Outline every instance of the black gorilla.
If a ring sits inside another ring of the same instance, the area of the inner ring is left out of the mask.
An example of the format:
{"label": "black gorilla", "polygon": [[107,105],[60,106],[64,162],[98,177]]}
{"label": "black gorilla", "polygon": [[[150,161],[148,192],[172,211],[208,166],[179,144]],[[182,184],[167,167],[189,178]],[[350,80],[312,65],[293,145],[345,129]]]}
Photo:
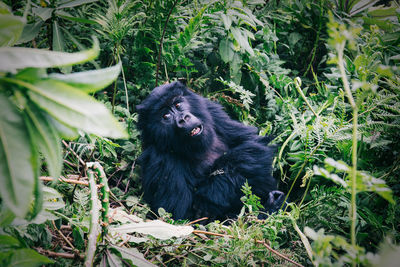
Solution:
{"label": "black gorilla", "polygon": [[191,219],[206,216],[212,219],[223,219],[237,215],[243,205],[240,199],[243,194],[241,189],[246,180],[251,187],[254,194],[260,197],[267,213],[275,211],[281,206],[285,195],[277,190],[276,182],[271,173],[271,166],[274,150],[272,146],[267,146],[270,138],[258,136],[256,127],[249,127],[231,119],[223,110],[222,106],[194,93],[178,82],[156,87],[151,93],[137,108],[139,116],[138,127],[141,131],[142,135],[143,152],[139,159],[142,170],[142,180],[145,200],[149,203],[152,209],[156,211],[161,207],[172,214],[174,219]]}

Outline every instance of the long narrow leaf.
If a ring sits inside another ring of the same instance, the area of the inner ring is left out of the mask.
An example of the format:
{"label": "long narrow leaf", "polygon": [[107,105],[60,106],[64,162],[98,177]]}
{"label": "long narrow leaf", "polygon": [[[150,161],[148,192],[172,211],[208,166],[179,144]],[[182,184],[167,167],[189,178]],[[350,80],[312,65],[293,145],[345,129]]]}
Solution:
{"label": "long narrow leaf", "polygon": [[44,80],[36,83],[28,87],[28,93],[32,100],[43,109],[56,118],[71,127],[81,129],[86,132],[113,138],[126,138],[127,136],[126,132],[111,114],[111,113],[102,103],[98,102],[93,98],[89,96],[84,92],[66,84],[58,81],[50,80]]}
{"label": "long narrow leaf", "polygon": [[61,172],[62,164],[62,159],[61,140],[58,134],[53,125],[49,123],[38,108],[33,105],[29,105],[24,109],[27,114],[27,120],[29,120],[32,125],[32,129],[30,134],[32,139],[33,143],[35,143],[44,156],[46,160],[48,169],[51,176],[56,178],[60,176]]}
{"label": "long narrow leaf", "polygon": [[94,43],[92,48],[84,51],[74,53],[70,53],[37,49],[18,47],[4,47],[0,48],[0,71],[7,72],[14,72],[19,69],[30,67],[39,68],[48,68],[73,65],[89,61],[97,57],[99,53],[99,47],[98,40],[94,38]]}
{"label": "long narrow leaf", "polygon": [[34,182],[35,177],[31,159],[32,157],[31,145],[27,130],[21,115],[15,107],[6,96],[0,94],[0,183],[0,192],[2,200],[18,217],[23,217],[27,214],[33,195],[35,183]]}
{"label": "long narrow leaf", "polygon": [[81,5],[87,4],[99,1],[97,0],[76,0],[72,1],[67,1],[66,3],[62,4],[61,5],[56,8],[58,9],[68,8],[75,7]]}
{"label": "long narrow leaf", "polygon": [[94,70],[69,74],[64,74],[66,75],[56,73],[48,75],[49,77],[67,83],[88,93],[92,93],[104,88],[111,84],[118,76],[120,72],[121,68],[121,64],[117,64],[117,65],[110,67],[97,70]]}

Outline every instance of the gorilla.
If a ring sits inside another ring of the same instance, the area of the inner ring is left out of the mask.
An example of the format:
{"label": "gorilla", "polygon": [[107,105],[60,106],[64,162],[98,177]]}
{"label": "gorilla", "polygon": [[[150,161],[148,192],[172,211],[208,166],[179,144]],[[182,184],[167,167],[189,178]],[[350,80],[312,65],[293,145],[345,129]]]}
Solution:
{"label": "gorilla", "polygon": [[161,207],[173,215],[173,219],[193,219],[203,217],[222,220],[233,217],[239,213],[243,205],[240,199],[243,195],[241,189],[246,180],[252,188],[252,192],[260,198],[267,214],[278,210],[284,201],[284,194],[277,190],[277,183],[272,174],[272,161],[275,150],[274,146],[267,146],[271,138],[258,136],[258,131],[255,127],[247,126],[231,119],[224,111],[222,106],[194,93],[179,82],[172,82],[155,88],[143,102],[136,107],[139,117],[137,125],[141,133],[143,151],[138,161],[141,166],[143,191],[145,201],[150,204],[152,210],[156,211]]}

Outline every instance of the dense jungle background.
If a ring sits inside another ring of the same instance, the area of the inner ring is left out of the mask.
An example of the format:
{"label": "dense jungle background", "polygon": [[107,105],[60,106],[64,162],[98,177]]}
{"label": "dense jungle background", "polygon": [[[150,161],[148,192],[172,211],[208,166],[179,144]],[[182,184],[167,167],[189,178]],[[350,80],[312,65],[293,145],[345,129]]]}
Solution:
{"label": "dense jungle background", "polygon": [[[191,0],[8,0],[0,3],[0,266],[7,266],[285,266],[397,266],[400,261],[400,50],[399,1],[379,0],[264,0],[221,1]],[[142,198],[139,166],[135,163],[141,151],[140,134],[135,125],[137,118],[135,108],[155,86],[179,79],[196,92],[222,104],[231,117],[259,128],[261,135],[271,135],[278,151],[274,160],[274,175],[279,181],[279,188],[287,194],[287,207],[263,220],[256,219],[261,209],[259,199],[248,186],[243,186],[243,208],[237,219],[204,225],[199,221],[175,221],[162,208],[154,215]]]}

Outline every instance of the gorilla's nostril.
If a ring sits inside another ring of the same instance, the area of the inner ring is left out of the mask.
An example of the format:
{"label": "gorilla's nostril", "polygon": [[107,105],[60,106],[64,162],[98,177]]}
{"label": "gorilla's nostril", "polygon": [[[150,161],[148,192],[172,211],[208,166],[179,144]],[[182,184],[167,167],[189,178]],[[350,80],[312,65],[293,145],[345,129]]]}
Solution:
{"label": "gorilla's nostril", "polygon": [[186,122],[190,120],[190,116],[186,114],[184,117],[184,121],[186,121]]}

